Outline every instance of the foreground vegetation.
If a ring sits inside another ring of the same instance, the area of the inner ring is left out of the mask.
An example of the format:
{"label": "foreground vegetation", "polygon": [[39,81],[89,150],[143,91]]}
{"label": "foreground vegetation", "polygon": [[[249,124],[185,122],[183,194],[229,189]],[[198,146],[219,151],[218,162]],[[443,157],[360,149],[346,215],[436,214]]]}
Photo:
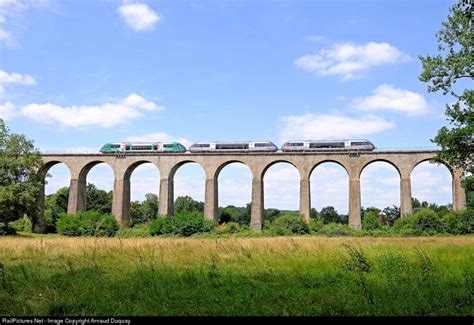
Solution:
{"label": "foreground vegetation", "polygon": [[0,236],[0,315],[7,315],[284,315],[474,315],[474,237],[428,238],[345,238],[299,237],[208,239],[188,238],[174,239],[152,238],[129,239],[109,238],[68,238],[55,235],[31,235],[35,238]]}

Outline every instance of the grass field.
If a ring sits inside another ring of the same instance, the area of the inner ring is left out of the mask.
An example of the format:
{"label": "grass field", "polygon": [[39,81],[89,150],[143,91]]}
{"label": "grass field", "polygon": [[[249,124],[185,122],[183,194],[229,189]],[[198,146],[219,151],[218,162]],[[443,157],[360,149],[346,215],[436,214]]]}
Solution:
{"label": "grass field", "polygon": [[0,315],[90,315],[347,315],[474,315],[474,236],[462,237],[404,238],[346,238],[300,237],[205,239],[178,239],[144,238],[137,239],[40,237],[36,238],[0,237]]}

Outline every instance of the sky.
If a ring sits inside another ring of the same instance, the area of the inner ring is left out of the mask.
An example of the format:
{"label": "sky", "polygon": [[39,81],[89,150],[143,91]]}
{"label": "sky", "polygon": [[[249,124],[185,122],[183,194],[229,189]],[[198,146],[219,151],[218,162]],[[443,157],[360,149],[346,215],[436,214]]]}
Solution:
{"label": "sky", "polygon": [[[447,124],[443,106],[453,99],[427,92],[427,85],[418,80],[422,65],[417,55],[436,54],[436,35],[453,1],[396,1],[202,0],[118,1],[0,0],[0,115],[13,132],[27,135],[41,151],[98,151],[104,143],[120,141],[179,141],[187,147],[198,141],[251,140],[270,140],[279,147],[288,140],[311,139],[368,139],[378,148],[437,148],[431,141],[440,127]],[[362,206],[382,207],[399,205],[399,175],[391,165],[377,162],[368,166],[361,175]],[[348,181],[346,172],[336,164],[327,163],[316,168],[311,177],[312,206],[318,208],[332,204],[340,213],[348,213]],[[282,163],[271,167],[265,175],[265,206],[283,209],[299,209],[299,175],[293,166]],[[446,167],[423,163],[412,173],[412,193],[418,199],[441,204],[451,203],[451,177]],[[250,201],[251,185],[250,171],[245,165],[231,164],[223,170],[219,178],[219,205],[243,206]],[[198,164],[186,164],[178,170],[175,179],[175,196],[189,195],[198,200],[204,200],[204,172]],[[158,194],[159,174],[153,165],[142,165],[132,174],[132,200],[141,200],[148,191]],[[111,168],[102,163],[89,172],[88,181],[106,190],[112,189],[113,175]],[[51,168],[46,190],[48,194],[69,183],[69,172],[63,164]]]}

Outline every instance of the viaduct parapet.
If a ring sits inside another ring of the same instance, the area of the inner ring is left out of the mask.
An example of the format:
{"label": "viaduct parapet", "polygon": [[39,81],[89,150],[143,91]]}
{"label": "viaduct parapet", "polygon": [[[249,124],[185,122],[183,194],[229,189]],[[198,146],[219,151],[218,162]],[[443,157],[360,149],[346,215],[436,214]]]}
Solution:
{"label": "viaduct parapet", "polygon": [[[204,214],[206,218],[217,220],[218,214],[218,177],[221,170],[229,164],[236,162],[242,163],[249,167],[252,177],[251,227],[256,230],[261,230],[264,212],[264,174],[275,163],[284,162],[291,163],[300,173],[300,214],[309,221],[311,207],[310,190],[310,177],[313,170],[319,165],[326,162],[334,162],[343,167],[348,174],[349,200],[349,225],[355,229],[361,229],[361,200],[360,175],[366,166],[377,161],[387,162],[396,168],[400,177],[400,192],[401,214],[406,215],[412,212],[410,175],[415,167],[422,162],[430,160],[436,156],[437,151],[372,151],[364,152],[284,153],[280,152],[264,153],[185,153],[153,154],[141,153],[121,155],[98,154],[43,154],[42,158],[45,164],[42,171],[45,175],[51,167],[59,163],[64,163],[69,169],[71,176],[69,191],[68,213],[73,214],[86,208],[86,180],[88,172],[97,164],[106,163],[112,168],[114,175],[113,202],[112,213],[119,223],[130,220],[130,177],[135,168],[145,163],[152,163],[158,168],[160,175],[159,206],[159,215],[168,216],[173,214],[174,194],[173,178],[176,172],[182,165],[193,162],[201,165],[205,172],[205,207]],[[466,195],[461,185],[463,171],[446,165],[452,174],[452,200],[454,209],[463,209],[466,205]],[[44,192],[39,207],[39,219],[34,231],[41,232],[44,225]]]}

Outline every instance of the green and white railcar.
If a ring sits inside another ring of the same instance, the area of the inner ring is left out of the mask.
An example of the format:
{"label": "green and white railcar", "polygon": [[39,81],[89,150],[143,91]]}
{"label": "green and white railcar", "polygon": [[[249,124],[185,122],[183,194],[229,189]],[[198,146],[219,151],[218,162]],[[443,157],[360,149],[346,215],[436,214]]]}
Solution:
{"label": "green and white railcar", "polygon": [[154,142],[152,143],[108,143],[103,146],[100,150],[101,153],[122,153],[145,152],[166,153],[169,152],[173,153],[181,152],[185,152],[186,148],[182,144],[178,142]]}

